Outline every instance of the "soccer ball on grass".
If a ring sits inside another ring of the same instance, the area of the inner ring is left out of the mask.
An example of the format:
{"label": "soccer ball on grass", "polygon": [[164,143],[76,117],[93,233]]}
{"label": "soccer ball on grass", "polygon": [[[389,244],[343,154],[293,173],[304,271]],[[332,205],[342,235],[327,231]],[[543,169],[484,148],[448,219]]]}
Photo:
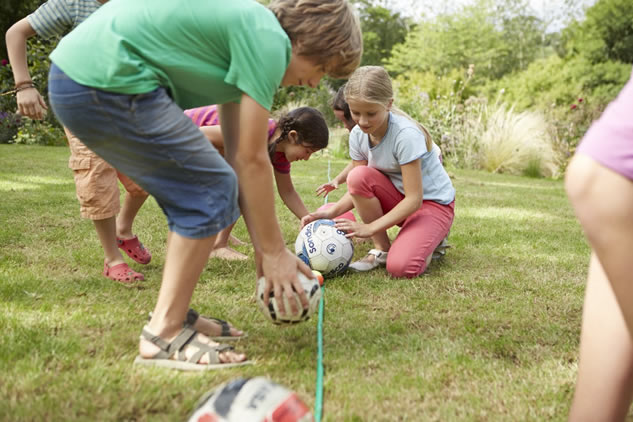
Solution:
{"label": "soccer ball on grass", "polygon": [[343,273],[348,267],[353,256],[354,250],[352,241],[346,237],[344,232],[336,228],[334,220],[324,219],[319,219],[308,224],[302,228],[297,237],[295,244],[295,253],[308,265],[314,270],[318,271],[322,274],[324,278],[330,278]]}

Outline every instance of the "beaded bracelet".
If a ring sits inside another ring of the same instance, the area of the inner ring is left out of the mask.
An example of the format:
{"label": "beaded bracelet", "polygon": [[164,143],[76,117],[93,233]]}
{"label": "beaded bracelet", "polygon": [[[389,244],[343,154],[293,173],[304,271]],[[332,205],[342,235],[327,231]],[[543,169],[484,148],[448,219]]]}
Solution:
{"label": "beaded bracelet", "polygon": [[20,92],[20,91],[32,88],[35,88],[36,90],[36,86],[33,84],[26,86],[21,86],[15,89],[15,93]]}
{"label": "beaded bracelet", "polygon": [[24,85],[34,85],[34,82],[31,80],[27,80],[25,81],[24,81],[17,83],[14,85],[14,89],[18,89],[22,87]]}

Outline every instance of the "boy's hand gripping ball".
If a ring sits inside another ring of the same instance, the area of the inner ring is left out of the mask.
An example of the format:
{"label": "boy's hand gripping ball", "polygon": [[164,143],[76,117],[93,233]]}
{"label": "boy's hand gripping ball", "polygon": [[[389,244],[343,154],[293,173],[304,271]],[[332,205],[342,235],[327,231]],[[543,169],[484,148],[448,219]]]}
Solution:
{"label": "boy's hand gripping ball", "polygon": [[299,310],[297,314],[290,314],[291,309],[290,303],[285,295],[283,297],[286,314],[281,315],[275,297],[271,295],[269,298],[269,303],[267,307],[264,303],[264,290],[266,285],[266,281],[264,277],[260,277],[257,284],[256,299],[258,307],[265,317],[273,323],[278,325],[287,324],[295,324],[309,319],[316,312],[322,294],[317,276],[313,278],[309,278],[299,271],[297,275],[309,301],[309,308],[304,310],[296,292],[292,297],[296,302],[297,309]]}

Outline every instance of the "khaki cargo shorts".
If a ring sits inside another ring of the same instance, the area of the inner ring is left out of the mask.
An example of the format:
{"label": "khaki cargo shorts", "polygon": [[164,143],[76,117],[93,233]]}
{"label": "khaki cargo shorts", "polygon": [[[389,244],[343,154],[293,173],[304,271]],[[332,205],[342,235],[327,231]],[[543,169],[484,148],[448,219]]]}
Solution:
{"label": "khaki cargo shorts", "polygon": [[73,171],[77,198],[80,204],[80,215],[84,218],[95,220],[106,219],[117,215],[120,210],[120,193],[117,180],[121,181],[126,191],[132,196],[147,197],[147,193],[126,176],[119,172],[87,147],[76,137],[68,129],[64,128],[68,140],[71,153],[68,166]]}

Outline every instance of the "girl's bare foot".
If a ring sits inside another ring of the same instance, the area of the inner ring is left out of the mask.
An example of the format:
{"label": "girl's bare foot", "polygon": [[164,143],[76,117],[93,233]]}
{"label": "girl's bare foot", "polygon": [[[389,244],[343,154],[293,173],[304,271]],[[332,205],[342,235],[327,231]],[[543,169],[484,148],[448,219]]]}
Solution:
{"label": "girl's bare foot", "polygon": [[231,234],[229,237],[229,244],[233,245],[234,246],[240,246],[247,245],[248,243],[239,239]]}
{"label": "girl's bare foot", "polygon": [[224,260],[237,261],[243,261],[248,259],[248,256],[231,248],[227,246],[227,247],[218,248],[211,251],[209,258],[219,258]]}

